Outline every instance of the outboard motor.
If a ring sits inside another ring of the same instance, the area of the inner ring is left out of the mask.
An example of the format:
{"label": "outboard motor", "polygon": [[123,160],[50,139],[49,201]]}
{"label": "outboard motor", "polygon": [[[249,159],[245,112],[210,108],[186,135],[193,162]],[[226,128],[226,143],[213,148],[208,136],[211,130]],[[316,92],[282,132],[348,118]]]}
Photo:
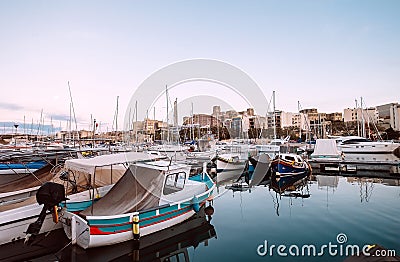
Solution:
{"label": "outboard motor", "polygon": [[26,232],[27,236],[26,235],[25,241],[26,243],[31,235],[37,235],[39,232],[46,216],[46,212],[49,211],[53,214],[53,220],[56,224],[58,222],[57,205],[61,202],[66,200],[64,187],[63,185],[51,182],[46,182],[39,188],[36,194],[36,199],[38,203],[44,205],[39,215],[38,219],[34,222],[30,224]]}

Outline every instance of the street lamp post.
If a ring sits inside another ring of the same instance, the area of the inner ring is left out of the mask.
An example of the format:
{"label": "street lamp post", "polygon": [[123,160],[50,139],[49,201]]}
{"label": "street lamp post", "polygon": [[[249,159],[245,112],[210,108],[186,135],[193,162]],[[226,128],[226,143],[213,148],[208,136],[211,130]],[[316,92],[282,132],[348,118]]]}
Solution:
{"label": "street lamp post", "polygon": [[17,129],[19,125],[18,124],[14,124],[15,130],[15,147],[17,144]]}

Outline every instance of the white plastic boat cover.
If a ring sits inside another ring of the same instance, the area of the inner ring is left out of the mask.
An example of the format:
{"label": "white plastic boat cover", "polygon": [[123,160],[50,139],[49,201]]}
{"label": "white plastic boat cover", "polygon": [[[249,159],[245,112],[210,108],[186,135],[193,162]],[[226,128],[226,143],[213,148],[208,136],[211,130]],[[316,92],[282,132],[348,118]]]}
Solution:
{"label": "white plastic boat cover", "polygon": [[160,170],[138,166],[132,165],[106,195],[85,210],[79,213],[80,215],[89,216],[117,215],[156,207],[159,205],[162,192],[162,188],[164,179],[164,175]]}
{"label": "white plastic boat cover", "polygon": [[314,151],[311,155],[311,157],[325,156],[334,157],[340,157],[340,153],[337,148],[336,141],[332,139],[317,139]]}
{"label": "white plastic boat cover", "polygon": [[97,156],[92,158],[80,159],[76,159],[66,160],[64,167],[67,169],[86,173],[94,175],[96,167],[101,167],[114,165],[149,160],[155,160],[161,157],[142,152],[125,152],[123,153],[118,153],[114,154]]}

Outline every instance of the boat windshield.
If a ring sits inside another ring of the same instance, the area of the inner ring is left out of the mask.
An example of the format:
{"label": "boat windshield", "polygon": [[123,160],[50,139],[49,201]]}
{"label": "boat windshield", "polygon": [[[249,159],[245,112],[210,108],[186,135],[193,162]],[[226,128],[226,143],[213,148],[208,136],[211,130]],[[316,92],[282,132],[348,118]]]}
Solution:
{"label": "boat windshield", "polygon": [[364,138],[358,138],[356,139],[351,139],[343,141],[342,144],[351,144],[363,142],[371,142],[371,140]]}

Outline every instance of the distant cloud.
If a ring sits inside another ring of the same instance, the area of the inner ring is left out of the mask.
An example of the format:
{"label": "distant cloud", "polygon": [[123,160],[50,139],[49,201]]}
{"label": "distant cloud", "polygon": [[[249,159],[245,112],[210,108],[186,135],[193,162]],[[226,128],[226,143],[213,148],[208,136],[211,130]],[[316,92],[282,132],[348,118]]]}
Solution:
{"label": "distant cloud", "polygon": [[14,124],[18,124],[18,128],[17,133],[36,134],[42,134],[47,135],[61,130],[62,129],[53,125],[45,124],[45,125],[29,123],[13,122],[0,122],[0,134],[10,134],[15,132],[16,130],[14,126]]}
{"label": "distant cloud", "polygon": [[51,120],[65,121],[69,121],[70,117],[69,115],[61,114],[52,114],[49,116],[53,119]]}
{"label": "distant cloud", "polygon": [[1,102],[0,105],[0,109],[13,110],[20,110],[25,108],[21,106],[16,104],[11,103]]}

